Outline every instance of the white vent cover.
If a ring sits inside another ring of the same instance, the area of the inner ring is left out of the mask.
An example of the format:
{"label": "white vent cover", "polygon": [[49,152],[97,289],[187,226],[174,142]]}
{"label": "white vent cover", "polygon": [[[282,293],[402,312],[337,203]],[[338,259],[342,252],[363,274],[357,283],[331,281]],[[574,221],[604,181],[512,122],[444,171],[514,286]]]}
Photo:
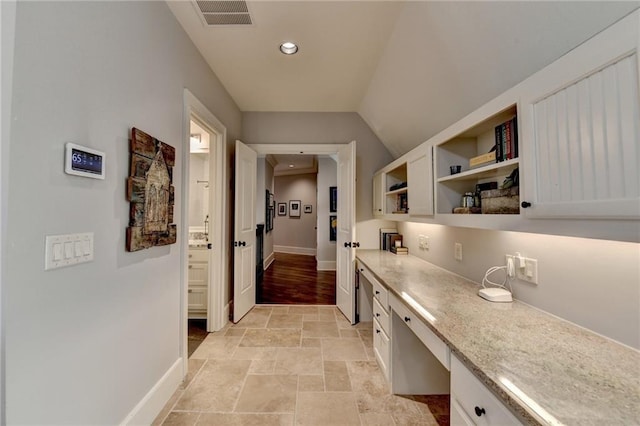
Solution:
{"label": "white vent cover", "polygon": [[216,0],[218,1],[200,0],[195,0],[194,4],[200,13],[205,24],[210,26],[227,25],[251,25],[252,21],[249,12],[246,1]]}

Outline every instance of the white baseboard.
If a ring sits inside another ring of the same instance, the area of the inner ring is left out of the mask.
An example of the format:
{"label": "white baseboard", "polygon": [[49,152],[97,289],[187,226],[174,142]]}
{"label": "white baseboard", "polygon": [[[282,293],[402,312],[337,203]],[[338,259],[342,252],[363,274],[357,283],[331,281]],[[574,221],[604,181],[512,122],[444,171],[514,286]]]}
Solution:
{"label": "white baseboard", "polygon": [[284,246],[274,245],[274,252],[293,254],[311,255],[316,256],[316,248],[306,248],[298,247]]}
{"label": "white baseboard", "polygon": [[320,271],[335,271],[336,269],[336,261],[318,261],[317,264],[317,270]]}
{"label": "white baseboard", "polygon": [[183,359],[179,357],[167,371],[126,417],[121,423],[121,425],[148,425],[152,423],[177,389],[183,379]]}
{"label": "white baseboard", "polygon": [[275,252],[272,252],[263,262],[263,269],[266,270],[269,268],[275,259]]}

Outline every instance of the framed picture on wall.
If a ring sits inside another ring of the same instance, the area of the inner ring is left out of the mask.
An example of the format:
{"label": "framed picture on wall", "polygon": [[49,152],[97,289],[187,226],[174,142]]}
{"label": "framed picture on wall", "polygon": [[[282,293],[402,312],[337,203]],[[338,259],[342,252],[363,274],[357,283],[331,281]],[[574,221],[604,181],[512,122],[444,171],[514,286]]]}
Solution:
{"label": "framed picture on wall", "polygon": [[301,213],[301,201],[299,200],[290,200],[289,203],[289,217],[300,217]]}
{"label": "framed picture on wall", "polygon": [[278,203],[278,216],[286,216],[287,214],[287,204],[285,203]]}
{"label": "framed picture on wall", "polygon": [[332,186],[329,188],[330,192],[330,212],[337,212],[337,188],[336,186]]}
{"label": "framed picture on wall", "polygon": [[312,205],[304,205],[304,212],[305,214],[312,213]]}
{"label": "framed picture on wall", "polygon": [[337,216],[335,215],[330,215],[329,218],[329,240],[332,241],[336,241],[337,239]]}

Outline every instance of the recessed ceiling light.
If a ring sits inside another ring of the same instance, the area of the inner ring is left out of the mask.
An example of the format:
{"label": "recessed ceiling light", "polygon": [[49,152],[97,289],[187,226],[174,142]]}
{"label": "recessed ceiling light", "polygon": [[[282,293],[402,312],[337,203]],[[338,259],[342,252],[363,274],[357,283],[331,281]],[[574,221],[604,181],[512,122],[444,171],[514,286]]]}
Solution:
{"label": "recessed ceiling light", "polygon": [[289,167],[290,168],[294,168],[294,164],[289,164],[288,168]]}
{"label": "recessed ceiling light", "polygon": [[295,43],[291,42],[285,42],[280,45],[280,50],[283,54],[290,55],[296,54],[298,50],[298,46]]}

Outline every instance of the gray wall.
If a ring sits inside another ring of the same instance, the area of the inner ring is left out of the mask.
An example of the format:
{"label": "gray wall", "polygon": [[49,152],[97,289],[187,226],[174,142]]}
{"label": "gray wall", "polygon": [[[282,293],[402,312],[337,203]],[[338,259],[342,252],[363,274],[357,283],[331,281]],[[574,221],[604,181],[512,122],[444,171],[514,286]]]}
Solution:
{"label": "gray wall", "polygon": [[[125,232],[129,218],[129,205],[125,198],[125,180],[129,171],[128,132],[133,125],[176,147],[177,164],[173,172],[177,207],[181,202],[183,88],[191,90],[227,128],[230,142],[240,136],[242,118],[238,109],[163,2],[20,2],[17,6],[9,176],[12,185],[3,188],[3,197],[8,196],[5,275],[3,279],[3,311],[6,330],[6,380],[7,424],[119,424],[180,356],[180,248],[178,244],[131,253],[125,252]],[[44,272],[44,235],[94,231],[95,235],[95,258],[91,263]],[[69,176],[63,173],[63,151],[65,141],[82,144],[106,151],[107,167],[104,181]],[[181,223],[180,207],[175,209],[175,223]],[[3,155],[7,142],[3,136]]]}
{"label": "gray wall", "polygon": [[[274,223],[273,238],[274,249],[276,253],[280,247],[289,247],[316,251],[316,198],[317,178],[316,174],[295,175],[275,176],[274,181],[274,190],[276,203],[287,203],[287,216],[276,216]],[[291,217],[290,200],[300,200],[300,217]],[[312,213],[304,213],[304,205],[312,205]]]}
{"label": "gray wall", "polygon": [[373,174],[393,159],[388,151],[367,125],[357,113],[341,113],[249,112],[244,112],[242,127],[244,142],[251,144],[341,144],[357,141],[356,169],[356,222],[364,221],[372,219],[372,193],[371,182]]}

